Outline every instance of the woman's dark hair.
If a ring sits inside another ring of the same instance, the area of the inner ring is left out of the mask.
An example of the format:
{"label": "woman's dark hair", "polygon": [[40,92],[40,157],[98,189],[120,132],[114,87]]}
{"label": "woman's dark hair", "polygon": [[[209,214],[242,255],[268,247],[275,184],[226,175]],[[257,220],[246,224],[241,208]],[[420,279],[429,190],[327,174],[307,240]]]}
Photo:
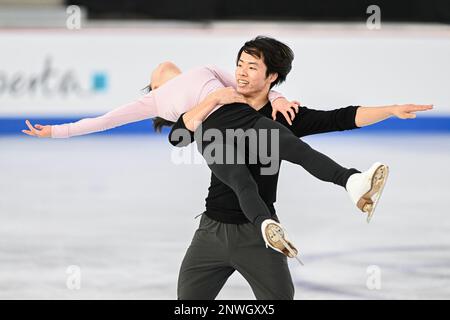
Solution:
{"label": "woman's dark hair", "polygon": [[262,36],[257,36],[256,38],[245,43],[238,53],[236,62],[238,65],[242,52],[244,52],[258,58],[262,58],[267,68],[266,77],[273,73],[277,73],[278,75],[277,79],[273,82],[271,84],[270,88],[285,81],[288,74],[291,70],[294,57],[293,51],[285,44],[273,38]]}
{"label": "woman's dark hair", "polygon": [[[164,119],[160,117],[155,117],[151,120],[153,120],[153,127],[155,132],[161,132],[163,127],[166,126],[170,127],[174,125],[175,122],[172,122]],[[145,93],[149,93],[152,89],[151,88],[151,84],[150,84],[145,87],[141,90]]]}

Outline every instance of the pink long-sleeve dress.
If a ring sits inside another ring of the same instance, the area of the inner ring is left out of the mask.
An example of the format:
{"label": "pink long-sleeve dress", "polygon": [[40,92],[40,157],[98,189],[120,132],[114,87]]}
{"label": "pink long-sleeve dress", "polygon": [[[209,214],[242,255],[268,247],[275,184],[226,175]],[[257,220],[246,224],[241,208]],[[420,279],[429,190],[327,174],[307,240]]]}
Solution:
{"label": "pink long-sleeve dress", "polygon": [[[103,115],[92,118],[86,118],[75,122],[51,126],[51,134],[52,138],[65,138],[103,131],[116,127],[130,123],[155,117],[160,117],[173,122],[177,121],[181,114],[185,113],[197,105],[209,94],[218,89],[230,86],[236,88],[236,81],[232,75],[214,66],[206,66],[192,69],[177,76],[170,80],[160,87],[143,96],[137,100],[121,106]],[[275,91],[270,91],[269,98],[270,102],[282,96],[282,95]],[[217,105],[208,115],[215,111],[221,105]]]}

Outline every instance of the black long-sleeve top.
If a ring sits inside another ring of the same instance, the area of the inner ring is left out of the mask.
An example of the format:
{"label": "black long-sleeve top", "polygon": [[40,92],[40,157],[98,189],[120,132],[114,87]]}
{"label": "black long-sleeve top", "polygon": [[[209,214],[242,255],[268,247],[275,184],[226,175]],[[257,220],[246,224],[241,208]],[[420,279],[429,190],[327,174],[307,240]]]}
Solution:
{"label": "black long-sleeve top", "polygon": [[[282,114],[277,114],[277,121],[287,127],[299,138],[309,135],[337,131],[349,130],[358,128],[355,123],[355,117],[358,106],[348,106],[348,107],[327,111],[310,109],[306,107],[300,107],[298,113],[290,126]],[[212,219],[226,223],[240,224],[249,222],[241,210],[238,199],[233,190],[219,180],[212,172],[211,180],[206,199],[206,209],[205,213]],[[247,165],[258,186],[260,195],[269,208],[273,215],[275,212],[274,204],[276,200],[277,185],[279,173],[272,175],[261,175],[260,170],[264,165],[259,163]],[[181,116],[174,125],[169,135],[169,141],[176,146],[184,146],[187,144],[176,144],[179,142],[172,137],[172,133],[177,129],[187,129]],[[272,108],[270,102],[257,112],[271,119]],[[191,143],[194,138],[191,131]]]}

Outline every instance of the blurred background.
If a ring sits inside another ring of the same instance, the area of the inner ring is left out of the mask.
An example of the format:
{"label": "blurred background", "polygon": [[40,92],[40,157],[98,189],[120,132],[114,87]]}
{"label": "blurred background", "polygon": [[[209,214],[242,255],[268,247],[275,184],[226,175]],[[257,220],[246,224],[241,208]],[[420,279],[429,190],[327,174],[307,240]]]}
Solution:
{"label": "blurred background", "polygon": [[[345,166],[365,170],[375,161],[383,161],[392,168],[389,180],[372,222],[368,224],[353,206],[344,190],[316,180],[303,170],[288,163],[282,164],[276,206],[278,214],[301,252],[305,267],[289,261],[298,299],[448,299],[450,295],[450,213],[446,200],[450,194],[450,3],[444,0],[376,1],[287,0],[283,1],[180,1],[129,0],[121,1],[0,0],[0,299],[176,299],[176,286],[179,267],[199,221],[195,216],[203,211],[211,173],[193,148],[175,150],[167,141],[167,131],[157,134],[153,132],[151,119],[119,127],[105,132],[67,139],[39,139],[22,134],[26,120],[44,125],[65,123],[100,115],[140,97],[142,88],[148,85],[152,69],[163,61],[172,60],[184,70],[211,63],[233,73],[236,54],[244,42],[259,35],[271,36],[289,45],[295,53],[293,68],[286,82],[276,89],[287,97],[311,108],[327,110],[353,105],[373,106],[410,103],[434,105],[434,109],[411,120],[390,119],[373,126],[357,130],[306,137],[305,141]],[[217,299],[255,299],[250,288],[240,274],[234,273]]]}

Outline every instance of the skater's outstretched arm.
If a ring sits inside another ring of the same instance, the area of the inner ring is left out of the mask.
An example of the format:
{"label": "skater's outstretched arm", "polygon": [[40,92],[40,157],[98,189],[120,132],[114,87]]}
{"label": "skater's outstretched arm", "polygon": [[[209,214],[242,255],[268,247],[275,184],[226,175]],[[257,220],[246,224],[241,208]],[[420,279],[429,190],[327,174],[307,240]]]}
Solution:
{"label": "skater's outstretched arm", "polygon": [[312,109],[302,106],[299,110],[297,117],[293,121],[292,126],[289,126],[287,122],[283,119],[277,120],[284,125],[294,133],[297,137],[301,137],[314,134],[338,131],[349,130],[358,128],[355,123],[355,118],[358,106],[348,106],[348,107],[325,111]]}
{"label": "skater's outstretched arm", "polygon": [[119,126],[155,117],[157,114],[156,106],[151,92],[134,102],[129,103],[119,107],[101,116],[93,118],[85,118],[73,123],[69,123],[58,125],[48,125],[44,126],[37,123],[34,127],[27,119],[26,122],[29,130],[21,130],[26,134],[38,137],[65,138],[74,136],[83,135],[106,130]]}
{"label": "skater's outstretched arm", "polygon": [[406,104],[404,105],[391,105],[385,106],[369,107],[361,106],[357,111],[355,118],[355,124],[359,127],[367,126],[384,120],[393,116],[397,117],[401,119],[412,119],[416,117],[416,112],[426,111],[433,109],[433,105],[424,105]]}
{"label": "skater's outstretched arm", "polygon": [[293,121],[292,126],[288,126],[287,122],[282,119],[278,120],[290,129],[296,136],[301,137],[314,134],[355,129],[373,124],[384,120],[392,116],[397,116],[398,118],[405,119],[415,118],[415,112],[428,110],[432,109],[432,105],[399,105],[375,107],[351,106],[328,111],[311,109],[306,107],[301,107],[297,116]]}

